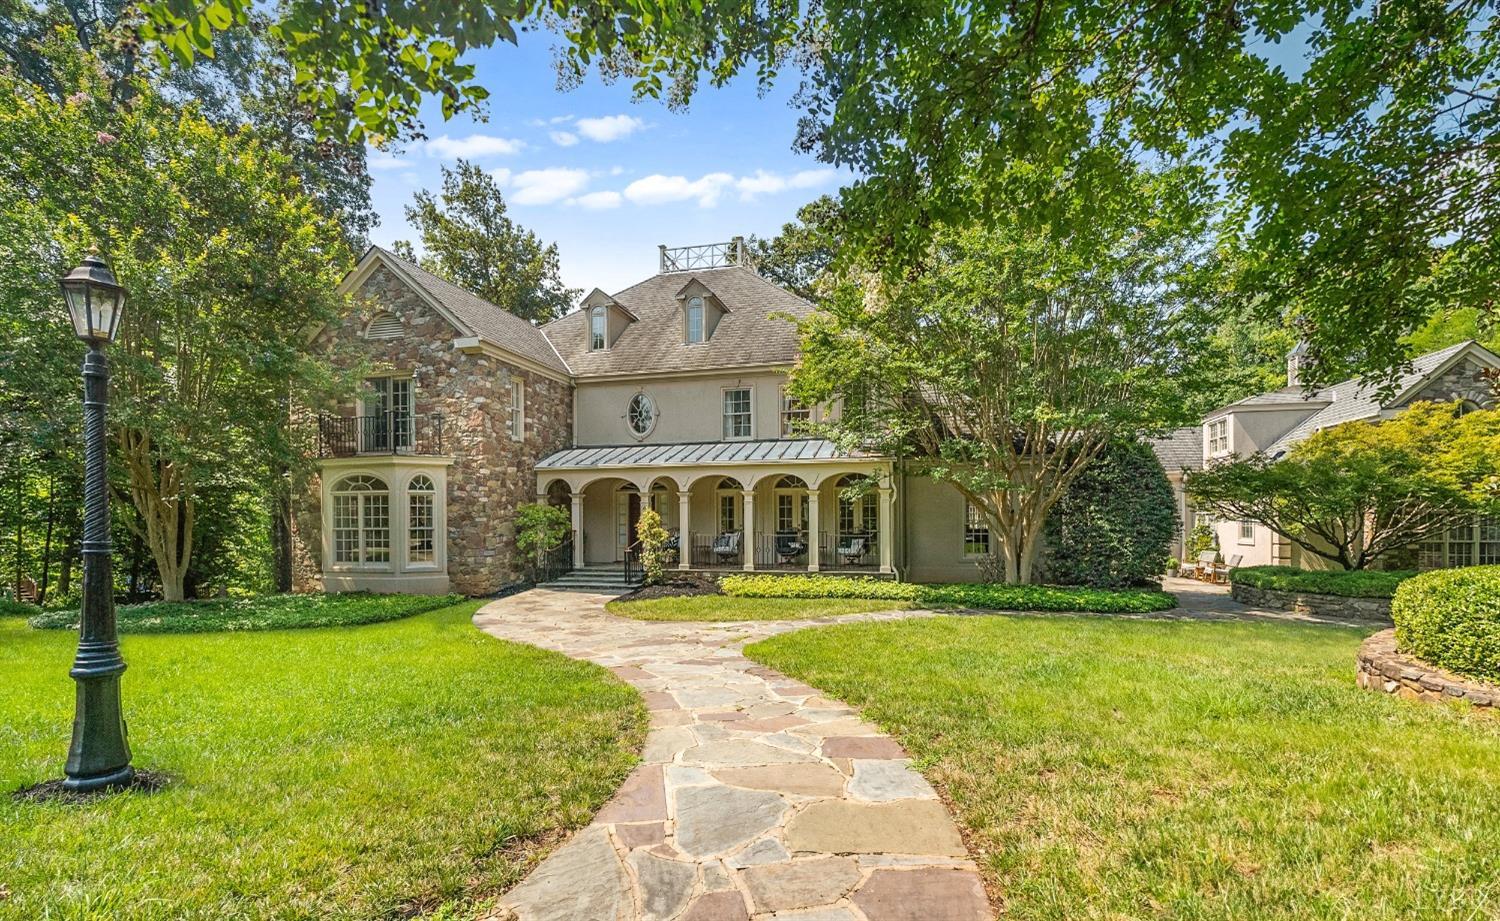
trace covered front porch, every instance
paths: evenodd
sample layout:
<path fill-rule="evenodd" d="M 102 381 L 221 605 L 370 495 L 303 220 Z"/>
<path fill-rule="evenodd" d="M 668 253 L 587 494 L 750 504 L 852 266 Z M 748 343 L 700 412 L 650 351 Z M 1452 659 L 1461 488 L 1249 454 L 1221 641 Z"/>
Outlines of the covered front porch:
<path fill-rule="evenodd" d="M 544 501 L 571 509 L 574 568 L 624 563 L 638 550 L 636 528 L 642 509 L 655 509 L 671 537 L 674 566 L 683 571 L 776 571 L 894 573 L 894 494 L 889 460 L 876 457 L 840 454 L 825 440 L 787 440 L 783 441 L 568 449 L 538 464 L 538 495 Z"/>

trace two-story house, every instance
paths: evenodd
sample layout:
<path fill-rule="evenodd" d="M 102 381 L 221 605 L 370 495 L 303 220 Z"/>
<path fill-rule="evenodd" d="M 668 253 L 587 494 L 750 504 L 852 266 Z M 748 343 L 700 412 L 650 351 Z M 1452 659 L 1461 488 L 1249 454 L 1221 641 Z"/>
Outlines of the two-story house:
<path fill-rule="evenodd" d="M 1387 397 L 1382 397 L 1378 388 L 1353 379 L 1313 390 L 1303 385 L 1299 374 L 1305 351 L 1299 344 L 1287 357 L 1287 386 L 1248 397 L 1209 412 L 1198 429 L 1182 430 L 1156 444 L 1157 453 L 1171 473 L 1173 463 L 1186 471 L 1219 461 L 1262 453 L 1274 458 L 1317 431 L 1350 421 L 1377 421 L 1393 417 L 1415 401 L 1460 402 L 1478 408 L 1494 408 L 1495 398 L 1487 376 L 1500 366 L 1500 357 L 1471 340 L 1415 358 Z M 1222 557 L 1239 557 L 1243 566 L 1275 564 L 1320 567 L 1328 564 L 1279 536 L 1259 522 L 1218 520 L 1200 511 L 1195 519 L 1214 528 Z M 1423 568 L 1500 563 L 1500 521 L 1485 518 L 1428 541 L 1418 548 L 1418 564 Z M 1189 499 L 1181 493 L 1181 476 L 1173 480 L 1186 523 L 1195 520 Z"/>
<path fill-rule="evenodd" d="M 656 509 L 674 538 L 680 570 L 859 571 L 931 581 L 972 579 L 989 546 L 988 528 L 955 489 L 930 480 L 904 476 L 891 458 L 843 451 L 800 430 L 820 410 L 796 404 L 784 388 L 799 351 L 795 321 L 812 306 L 755 273 L 737 242 L 659 251 L 656 274 L 613 295 L 594 289 L 573 313 L 538 328 L 380 248 L 372 248 L 341 285 L 360 307 L 348 321 L 317 332 L 317 342 L 334 354 L 353 352 L 374 364 L 362 403 L 320 420 L 317 495 L 298 516 L 300 586 L 343 590 L 492 592 L 522 576 L 512 525 L 519 504 L 543 500 L 570 510 L 574 567 L 608 567 L 626 558 L 642 508 Z"/>

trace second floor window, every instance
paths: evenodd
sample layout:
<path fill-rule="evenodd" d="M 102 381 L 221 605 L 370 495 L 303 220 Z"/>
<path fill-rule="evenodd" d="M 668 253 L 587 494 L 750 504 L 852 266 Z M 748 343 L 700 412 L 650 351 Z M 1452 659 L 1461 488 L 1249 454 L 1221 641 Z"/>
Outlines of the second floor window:
<path fill-rule="evenodd" d="M 525 435 L 525 386 L 519 379 L 513 379 L 511 386 L 511 415 L 509 427 L 512 439 L 516 441 L 524 441 Z"/>
<path fill-rule="evenodd" d="M 367 392 L 364 401 L 363 417 L 360 427 L 363 452 L 378 452 L 411 447 L 412 440 L 412 425 L 414 409 L 413 381 L 408 377 L 383 376 L 366 379 Z"/>
<path fill-rule="evenodd" d="M 805 434 L 805 427 L 811 417 L 810 409 L 795 399 L 783 389 L 782 396 L 781 423 L 781 437 L 786 438 L 795 437 L 801 434 Z"/>
<path fill-rule="evenodd" d="M 702 343 L 705 339 L 704 314 L 704 299 L 698 295 L 688 299 L 686 310 L 686 342 L 691 343 Z"/>
<path fill-rule="evenodd" d="M 606 348 L 607 340 L 607 319 L 605 307 L 593 307 L 590 312 L 590 350 L 602 350 Z"/>
<path fill-rule="evenodd" d="M 1227 454 L 1229 450 L 1229 443 L 1227 431 L 1227 420 L 1217 420 L 1209 423 L 1208 430 L 1209 452 L 1211 457 Z"/>
<path fill-rule="evenodd" d="M 752 437 L 752 427 L 751 392 L 749 388 L 737 388 L 724 391 L 723 434 L 724 439 L 740 439 Z"/>

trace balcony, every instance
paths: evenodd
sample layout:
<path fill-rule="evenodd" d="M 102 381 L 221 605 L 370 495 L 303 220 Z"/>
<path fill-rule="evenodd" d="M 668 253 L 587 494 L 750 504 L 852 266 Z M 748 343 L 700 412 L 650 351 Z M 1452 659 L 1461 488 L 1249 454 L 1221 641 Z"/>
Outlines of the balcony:
<path fill-rule="evenodd" d="M 323 459 L 378 455 L 398 455 L 431 456 L 444 454 L 443 416 L 439 413 L 415 414 L 399 411 L 388 411 L 380 414 L 357 416 L 322 414 L 318 420 L 318 458 Z"/>

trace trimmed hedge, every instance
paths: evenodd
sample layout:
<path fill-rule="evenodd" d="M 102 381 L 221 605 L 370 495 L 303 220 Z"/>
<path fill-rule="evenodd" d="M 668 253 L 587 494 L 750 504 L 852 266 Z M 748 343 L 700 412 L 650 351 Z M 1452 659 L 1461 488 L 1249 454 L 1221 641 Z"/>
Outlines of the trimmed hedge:
<path fill-rule="evenodd" d="M 1429 663 L 1469 677 L 1500 683 L 1500 565 L 1431 571 L 1414 577 L 1403 583 L 1393 597 L 1392 610 L 1399 650 Z"/>
<path fill-rule="evenodd" d="M 1141 590 L 1112 590 L 1038 585 L 905 583 L 861 577 L 797 575 L 728 575 L 719 580 L 722 591 L 731 596 L 765 598 L 853 598 L 912 602 L 929 606 L 954 606 L 1000 610 L 1096 613 L 1144 613 L 1170 609 L 1176 606 L 1176 597 L 1166 592 Z"/>
<path fill-rule="evenodd" d="M 4 597 L 0 597 L 0 617 L 13 616 L 32 617 L 41 613 L 41 608 L 27 603 Z"/>
<path fill-rule="evenodd" d="M 120 633 L 192 633 L 289 629 L 361 625 L 388 621 L 447 607 L 464 600 L 459 594 L 430 596 L 397 594 L 348 593 L 269 595 L 252 598 L 150 603 L 118 607 L 116 613 Z M 78 629 L 79 611 L 61 610 L 36 614 L 28 623 L 35 629 Z"/>
<path fill-rule="evenodd" d="M 1285 566 L 1253 566 L 1230 570 L 1229 576 L 1232 582 L 1260 589 L 1294 592 L 1301 592 L 1349 597 L 1391 598 L 1400 584 L 1416 575 L 1415 571 L 1314 571 Z"/>

